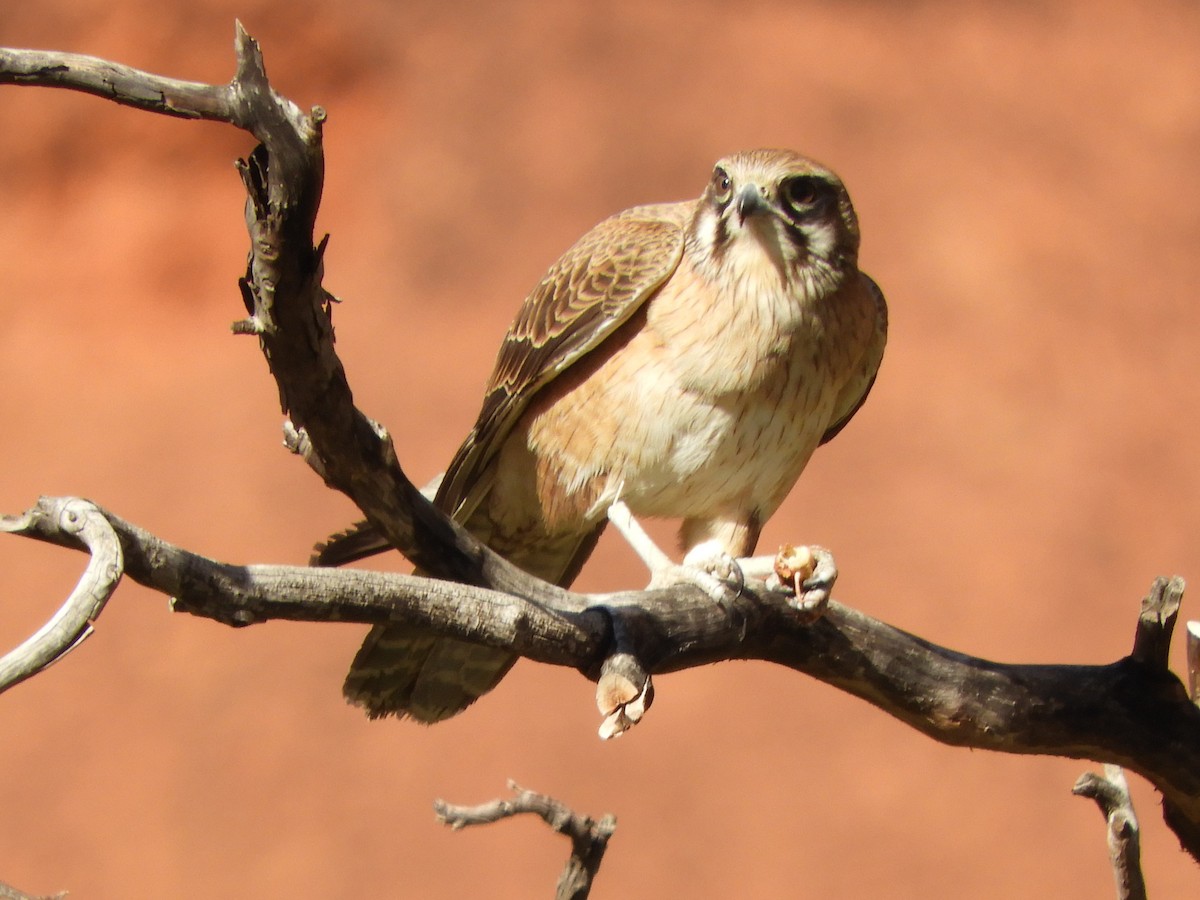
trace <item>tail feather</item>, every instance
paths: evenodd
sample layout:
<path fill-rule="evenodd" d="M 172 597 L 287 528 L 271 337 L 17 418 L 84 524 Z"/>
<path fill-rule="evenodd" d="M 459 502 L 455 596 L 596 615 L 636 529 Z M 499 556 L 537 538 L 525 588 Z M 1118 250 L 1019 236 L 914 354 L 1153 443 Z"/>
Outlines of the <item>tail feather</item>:
<path fill-rule="evenodd" d="M 331 535 L 323 542 L 315 545 L 309 562 L 310 566 L 333 567 L 345 565 L 391 549 L 391 545 L 372 524 L 364 520 L 352 525 L 343 531 Z"/>
<path fill-rule="evenodd" d="M 516 657 L 503 650 L 441 637 L 402 626 L 387 625 L 373 627 L 353 663 L 342 690 L 347 700 L 364 708 L 371 719 L 387 715 L 409 716 L 428 725 L 457 714 L 495 686 L 516 661 Z"/>
<path fill-rule="evenodd" d="M 518 659 L 510 651 L 443 637 L 405 625 L 391 624 L 373 626 L 352 664 L 342 690 L 348 701 L 363 708 L 371 718 L 393 715 L 431 724 L 458 714 L 496 686 Z M 604 529 L 604 520 L 585 533 L 549 536 L 531 541 L 509 554 L 514 562 L 539 577 L 564 585 L 571 583 Z M 313 565 L 338 566 L 389 549 L 389 545 L 373 527 L 364 521 L 330 538 L 314 550 Z"/>
<path fill-rule="evenodd" d="M 309 565 L 323 567 L 338 567 L 392 549 L 392 545 L 367 520 L 362 520 L 339 532 L 330 535 L 324 542 L 316 544 L 310 557 Z M 445 473 L 440 473 L 421 489 L 421 493 L 432 501 L 439 489 Z"/>

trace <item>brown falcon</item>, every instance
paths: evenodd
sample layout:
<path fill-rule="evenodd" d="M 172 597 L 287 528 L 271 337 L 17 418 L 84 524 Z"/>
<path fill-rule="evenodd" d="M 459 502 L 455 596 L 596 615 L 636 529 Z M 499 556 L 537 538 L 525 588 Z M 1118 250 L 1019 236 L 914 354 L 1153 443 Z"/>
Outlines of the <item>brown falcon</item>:
<path fill-rule="evenodd" d="M 867 397 L 883 355 L 887 312 L 881 291 L 857 266 L 859 227 L 848 194 L 836 174 L 790 150 L 753 150 L 719 160 L 703 196 L 693 201 L 635 207 L 605 220 L 588 232 L 558 260 L 526 299 L 504 340 L 477 421 L 441 481 L 435 502 L 486 544 L 532 574 L 565 587 L 574 579 L 606 525 L 606 510 L 619 499 L 636 515 L 679 518 L 686 561 L 751 554 L 763 524 L 785 498 L 815 449 L 840 431 Z M 432 723 L 456 714 L 496 685 L 516 659 L 510 653 L 395 625 L 374 626 L 347 675 L 344 694 L 374 717 L 393 713 Z M 389 544 L 364 523 L 320 546 L 315 563 L 334 566 L 387 549 Z"/>

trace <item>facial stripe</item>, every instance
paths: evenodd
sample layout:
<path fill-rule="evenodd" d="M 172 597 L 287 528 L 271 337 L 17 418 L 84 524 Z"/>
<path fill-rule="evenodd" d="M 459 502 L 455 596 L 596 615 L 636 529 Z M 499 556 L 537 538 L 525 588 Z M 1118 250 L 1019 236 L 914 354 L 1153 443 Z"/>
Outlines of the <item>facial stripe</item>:
<path fill-rule="evenodd" d="M 723 211 L 713 216 L 712 243 L 711 250 L 714 256 L 720 257 L 724 254 L 731 239 L 727 213 Z"/>

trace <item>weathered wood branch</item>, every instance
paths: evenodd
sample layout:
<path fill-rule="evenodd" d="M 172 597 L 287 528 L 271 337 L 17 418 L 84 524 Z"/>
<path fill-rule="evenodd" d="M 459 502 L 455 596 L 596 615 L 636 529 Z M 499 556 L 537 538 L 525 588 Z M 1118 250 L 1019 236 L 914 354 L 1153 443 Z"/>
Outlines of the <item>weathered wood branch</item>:
<path fill-rule="evenodd" d="M 1188 668 L 1187 676 L 1188 680 L 1189 693 L 1193 701 L 1200 705 L 1200 621 L 1189 621 L 1186 626 L 1185 635 L 1187 664 Z"/>
<path fill-rule="evenodd" d="M 1081 776 L 1072 789 L 1075 794 L 1095 801 L 1106 821 L 1106 837 L 1118 900 L 1146 900 L 1147 893 L 1140 860 L 1140 830 L 1124 774 L 1120 767 L 1106 763 L 1103 776 L 1089 771 Z"/>
<path fill-rule="evenodd" d="M 48 509 L 36 508 L 19 517 L 0 517 L 0 531 L 27 532 L 40 526 L 47 514 L 55 519 L 51 529 L 90 553 L 89 563 L 75 588 L 54 616 L 38 631 L 14 650 L 0 657 L 0 692 L 38 673 L 60 659 L 92 634 L 92 625 L 117 587 L 124 569 L 124 562 L 120 544 L 114 531 L 102 517 L 95 515 L 94 507 L 85 501 L 63 501 Z"/>
<path fill-rule="evenodd" d="M 554 830 L 568 837 L 572 845 L 572 852 L 561 874 L 556 887 L 556 900 L 584 900 L 588 897 L 608 843 L 616 828 L 616 818 L 610 814 L 596 820 L 574 811 L 554 798 L 521 788 L 510 780 L 508 786 L 516 795 L 510 799 L 498 799 L 472 807 L 449 804 L 442 800 L 435 801 L 435 814 L 440 822 L 455 830 L 474 825 L 489 824 L 517 815 L 532 814 L 541 818 Z"/>
<path fill-rule="evenodd" d="M 83 578 L 91 580 L 93 572 L 104 572 L 112 583 L 123 573 L 133 580 L 171 597 L 173 609 L 238 627 L 274 620 L 360 622 L 403 621 L 496 646 L 509 646 L 532 659 L 562 665 L 599 653 L 609 634 L 608 615 L 600 608 L 589 611 L 582 595 L 568 595 L 574 602 L 550 609 L 515 596 L 488 589 L 394 573 L 265 565 L 241 566 L 225 564 L 188 552 L 79 498 L 44 498 L 20 516 L 0 516 L 0 530 L 95 554 Z M 50 663 L 77 642 L 73 629 L 42 629 L 46 636 L 35 645 L 28 642 L 7 656 L 20 677 L 0 681 L 0 693 Z M 94 618 L 91 591 L 76 589 L 58 615 L 80 620 Z M 85 543 L 80 534 L 106 532 L 113 537 Z"/>
<path fill-rule="evenodd" d="M 783 595 L 750 587 L 729 612 L 694 587 L 590 595 L 562 592 L 561 602 L 535 601 L 498 591 L 405 575 L 281 566 L 232 566 L 191 554 L 95 507 L 115 532 L 129 578 L 175 597 L 174 608 L 236 626 L 272 620 L 380 622 L 402 621 L 493 646 L 502 646 L 535 661 L 569 667 L 597 680 L 619 644 L 644 672 L 658 674 L 729 659 L 765 659 L 806 674 L 860 697 L 942 743 L 1014 753 L 1055 755 L 1117 764 L 1143 775 L 1162 792 L 1167 820 L 1189 852 L 1200 857 L 1200 713 L 1179 679 L 1164 667 L 1131 655 L 1108 665 L 1025 665 L 990 662 L 940 647 L 831 600 L 826 616 L 812 624 Z M 45 500 L 22 516 L 0 519 L 0 529 L 82 550 L 78 533 L 60 527 L 64 505 L 81 501 Z M 1143 607 L 1157 610 L 1139 618 L 1139 635 L 1148 619 L 1170 630 L 1183 582 L 1158 579 Z"/>
<path fill-rule="evenodd" d="M 525 574 L 438 513 L 402 472 L 386 431 L 354 407 L 351 390 L 333 346 L 332 297 L 322 286 L 324 241 L 314 245 L 314 229 L 325 169 L 320 131 L 327 115 L 319 106 L 307 113 L 270 88 L 259 46 L 238 23 L 235 41 L 236 73 L 229 85 L 206 85 L 174 80 L 92 57 L 62 52 L 0 48 L 0 84 L 65 88 L 92 93 L 123 105 L 176 116 L 224 121 L 252 134 L 261 143 L 239 167 L 248 193 L 246 220 L 251 242 L 247 272 L 240 285 L 250 317 L 234 324 L 234 332 L 256 334 L 278 387 L 282 409 L 302 433 L 309 449 L 306 458 L 329 485 L 343 491 L 384 533 L 426 571 L 463 583 L 496 585 L 524 597 L 555 596 L 558 589 Z"/>
<path fill-rule="evenodd" d="M 1132 655 L 1102 666 L 1010 665 L 981 660 L 935 645 L 833 602 L 821 620 L 808 623 L 787 597 L 749 587 L 732 611 L 719 607 L 694 587 L 596 596 L 575 595 L 533 579 L 493 553 L 433 508 L 401 471 L 387 432 L 357 409 L 333 345 L 332 298 L 322 285 L 322 243 L 314 245 L 313 232 L 323 175 L 320 108 L 306 113 L 270 89 L 256 44 L 238 26 L 236 76 L 228 86 L 188 85 L 78 55 L 0 49 L 0 82 L 73 88 L 151 111 L 231 122 L 262 142 L 240 167 L 249 196 L 246 212 L 252 251 L 241 289 L 249 314 L 234 330 L 257 335 L 294 429 L 294 445 L 328 484 L 346 493 L 397 547 L 425 570 L 459 584 L 363 572 L 224 565 L 173 547 L 107 513 L 96 511 L 113 527 L 129 577 L 176 597 L 176 608 L 239 626 L 278 617 L 316 621 L 407 621 L 599 677 L 606 661 L 621 653 L 633 662 L 618 673 L 649 699 L 646 673 L 666 672 L 725 659 L 764 659 L 803 672 L 864 699 L 941 742 L 1008 752 L 1050 754 L 1117 764 L 1145 776 L 1163 793 L 1166 818 L 1192 856 L 1200 857 L 1200 712 L 1165 661 L 1183 582 L 1157 581 L 1141 618 Z M 26 521 L 5 520 L 4 529 L 79 548 L 80 537 L 61 529 L 57 505 L 28 512 Z"/>
<path fill-rule="evenodd" d="M 243 53 L 240 45 L 246 33 L 238 26 L 239 74 L 230 85 L 212 85 L 162 77 L 103 59 L 74 53 L 5 48 L 0 48 L 0 84 L 59 87 L 91 94 L 143 110 L 184 118 L 206 119 L 232 123 L 246 130 L 254 128 L 256 118 L 241 89 L 254 79 L 242 77 L 248 73 L 242 66 L 261 68 L 261 58 L 254 52 Z"/>
<path fill-rule="evenodd" d="M 7 884 L 0 882 L 0 900 L 61 900 L 67 896 L 67 891 L 62 891 L 52 895 L 42 895 L 36 896 L 25 893 Z"/>

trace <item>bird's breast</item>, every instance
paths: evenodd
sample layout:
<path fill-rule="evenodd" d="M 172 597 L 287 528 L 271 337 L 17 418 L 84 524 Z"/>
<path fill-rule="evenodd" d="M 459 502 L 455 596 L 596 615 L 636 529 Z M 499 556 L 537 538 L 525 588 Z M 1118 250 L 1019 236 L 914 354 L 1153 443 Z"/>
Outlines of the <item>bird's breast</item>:
<path fill-rule="evenodd" d="M 711 396 L 753 392 L 770 379 L 788 379 L 789 371 L 804 363 L 804 356 L 820 355 L 826 331 L 823 307 L 800 285 L 786 281 L 762 253 L 740 266 L 732 266 L 719 278 L 703 277 L 685 261 L 647 306 L 646 328 L 658 341 L 664 362 L 680 385 L 690 390 Z"/>
<path fill-rule="evenodd" d="M 717 292 L 682 266 L 631 325 L 628 336 L 601 350 L 590 365 L 547 392 L 530 421 L 529 446 L 539 460 L 540 494 L 557 498 L 551 506 L 568 516 L 600 517 L 614 499 L 624 499 L 637 514 L 670 517 L 693 516 L 711 511 L 773 509 L 787 493 L 830 423 L 839 383 L 827 365 L 827 328 L 819 313 L 791 297 L 743 285 Z"/>

